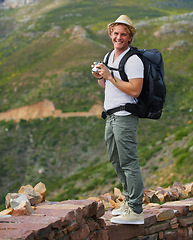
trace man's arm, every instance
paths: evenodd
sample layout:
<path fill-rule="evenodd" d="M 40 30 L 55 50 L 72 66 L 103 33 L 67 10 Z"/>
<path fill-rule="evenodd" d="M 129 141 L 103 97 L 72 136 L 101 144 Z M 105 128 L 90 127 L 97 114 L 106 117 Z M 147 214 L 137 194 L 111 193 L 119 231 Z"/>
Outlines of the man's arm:
<path fill-rule="evenodd" d="M 104 64 L 100 63 L 99 62 L 99 67 L 100 67 L 98 71 L 100 75 L 101 76 L 105 79 L 107 79 L 116 87 L 121 91 L 135 98 L 137 98 L 140 94 L 142 89 L 143 83 L 143 78 L 139 78 L 129 79 L 129 82 L 127 82 L 123 81 L 116 77 L 113 77 L 108 69 Z"/>
<path fill-rule="evenodd" d="M 98 79 L 98 83 L 104 90 L 105 88 L 105 83 L 106 81 L 103 77 L 102 79 Z"/>
<path fill-rule="evenodd" d="M 140 94 L 143 86 L 143 78 L 139 78 L 129 79 L 129 82 L 127 82 L 123 81 L 118 78 L 110 76 L 111 77 L 107 80 L 111 81 L 111 83 L 121 91 L 133 97 L 133 98 L 137 98 Z"/>

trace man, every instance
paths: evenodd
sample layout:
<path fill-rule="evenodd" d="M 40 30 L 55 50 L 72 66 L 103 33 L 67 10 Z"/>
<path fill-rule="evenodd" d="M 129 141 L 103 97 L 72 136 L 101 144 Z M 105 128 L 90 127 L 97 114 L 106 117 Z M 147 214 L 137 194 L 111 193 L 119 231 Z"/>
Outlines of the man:
<path fill-rule="evenodd" d="M 114 113 L 107 116 L 105 131 L 105 140 L 110 160 L 122 184 L 125 198 L 121 207 L 112 211 L 112 215 L 119 215 L 111 219 L 112 223 L 133 224 L 144 224 L 144 219 L 142 206 L 143 190 L 143 182 L 138 161 L 138 146 L 136 137 L 137 133 L 138 117 L 122 109 L 120 109 Z M 112 72 L 102 63 L 98 63 L 96 67 L 98 68 L 98 73 L 93 72 L 93 74 L 97 79 L 100 86 L 105 89 L 105 93 L 104 108 L 106 111 L 123 105 L 127 103 L 135 103 L 135 98 L 137 98 L 142 90 L 143 82 L 143 77 L 144 67 L 142 62 L 137 55 L 134 55 L 129 58 L 125 64 L 125 72 L 128 78 L 128 82 L 122 81 L 118 70 Z M 108 29 L 110 37 L 114 46 L 114 49 L 110 55 L 108 63 L 108 66 L 117 69 L 122 58 L 130 49 L 130 45 L 136 32 L 131 20 L 127 15 L 121 15 L 116 21 L 108 25 Z"/>

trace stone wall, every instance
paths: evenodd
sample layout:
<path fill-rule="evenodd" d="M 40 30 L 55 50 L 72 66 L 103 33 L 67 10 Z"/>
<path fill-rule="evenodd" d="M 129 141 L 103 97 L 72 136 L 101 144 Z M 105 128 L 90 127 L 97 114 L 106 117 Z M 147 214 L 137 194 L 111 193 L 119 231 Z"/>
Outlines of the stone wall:
<path fill-rule="evenodd" d="M 105 218 L 106 228 L 108 232 L 108 239 L 113 240 L 156 240 L 160 239 L 169 240 L 184 240 L 193 239 L 193 198 L 184 200 L 171 202 L 170 203 L 166 203 L 162 205 L 154 204 L 149 204 L 144 207 L 144 213 L 145 221 L 144 225 L 128 225 L 112 224 L 109 220 L 111 216 L 110 212 L 106 212 L 104 216 Z"/>
<path fill-rule="evenodd" d="M 104 208 L 103 204 L 97 204 L 97 202 L 90 200 L 76 200 L 72 201 L 66 201 L 57 203 L 51 202 L 47 202 L 41 203 L 37 206 L 34 214 L 29 216 L 8 217 L 0 218 L 0 240 L 11 239 L 23 239 L 27 240 L 42 239 L 64 239 L 68 240 L 95 239 L 108 239 L 108 236 L 104 220 L 100 218 L 104 213 Z"/>
<path fill-rule="evenodd" d="M 17 217 L 11 216 L 3 216 L 0 220 L 0 240 L 10 239 L 41 240 L 46 239 L 51 240 L 55 239 L 64 240 L 127 240 L 154 240 L 159 239 L 174 240 L 184 240 L 193 239 L 193 197 L 185 200 L 166 203 L 162 205 L 152 203 L 144 205 L 144 209 L 145 225 L 126 225 L 114 224 L 110 223 L 111 213 L 110 209 L 105 211 L 104 206 L 101 202 L 97 202 L 93 200 L 72 200 L 60 202 L 43 202 L 37 205 L 36 208 L 35 213 L 29 216 L 21 216 Z"/>

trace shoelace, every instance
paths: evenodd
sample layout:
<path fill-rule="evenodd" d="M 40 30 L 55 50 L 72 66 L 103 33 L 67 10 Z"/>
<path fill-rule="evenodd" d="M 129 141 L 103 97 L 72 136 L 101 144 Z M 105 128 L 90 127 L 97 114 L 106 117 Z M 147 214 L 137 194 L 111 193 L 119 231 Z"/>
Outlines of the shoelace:
<path fill-rule="evenodd" d="M 138 216 L 139 215 L 141 215 L 136 213 L 129 207 L 128 209 L 125 209 L 123 215 L 130 214 L 131 213 Z"/>
<path fill-rule="evenodd" d="M 125 200 L 124 199 L 120 208 L 120 209 L 125 208 L 126 204 L 127 206 L 127 201 Z"/>
<path fill-rule="evenodd" d="M 131 213 L 131 209 L 129 208 L 127 209 L 125 209 L 123 215 L 130 214 Z"/>
<path fill-rule="evenodd" d="M 123 200 L 122 205 L 122 206 L 127 205 L 127 201 L 125 200 Z"/>

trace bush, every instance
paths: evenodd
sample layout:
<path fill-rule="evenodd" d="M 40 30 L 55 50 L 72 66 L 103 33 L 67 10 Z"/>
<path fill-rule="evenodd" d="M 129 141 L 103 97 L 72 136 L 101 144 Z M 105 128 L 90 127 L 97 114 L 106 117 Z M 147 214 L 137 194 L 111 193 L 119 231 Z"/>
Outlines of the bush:
<path fill-rule="evenodd" d="M 180 130 L 175 133 L 175 137 L 174 140 L 178 141 L 179 140 L 183 140 L 181 139 L 189 134 L 189 130 L 185 128 L 184 128 Z"/>

